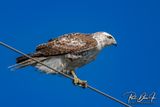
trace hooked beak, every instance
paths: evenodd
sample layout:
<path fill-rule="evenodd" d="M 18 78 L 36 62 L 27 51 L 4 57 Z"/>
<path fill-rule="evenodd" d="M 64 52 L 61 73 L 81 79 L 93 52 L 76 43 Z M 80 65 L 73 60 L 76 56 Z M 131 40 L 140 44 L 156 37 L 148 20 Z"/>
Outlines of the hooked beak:
<path fill-rule="evenodd" d="M 116 41 L 112 44 L 117 47 L 117 43 Z"/>

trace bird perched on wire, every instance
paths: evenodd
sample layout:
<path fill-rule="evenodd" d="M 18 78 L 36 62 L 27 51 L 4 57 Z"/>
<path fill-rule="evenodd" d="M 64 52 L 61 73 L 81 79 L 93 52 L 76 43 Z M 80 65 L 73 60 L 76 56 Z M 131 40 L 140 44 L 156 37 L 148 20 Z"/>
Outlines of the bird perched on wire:
<path fill-rule="evenodd" d="M 80 33 L 75 33 L 65 34 L 57 38 L 53 39 L 50 40 L 46 43 L 41 44 L 36 47 L 36 51 L 28 55 L 37 60 L 40 61 L 50 67 L 51 67 L 56 70 L 67 74 L 73 76 L 73 83 L 80 86 L 85 87 L 87 86 L 87 82 L 79 79 L 76 75 L 75 71 L 76 69 L 85 65 L 94 60 L 99 52 L 105 47 L 112 45 L 118 46 L 117 45 L 115 38 L 110 34 L 105 32 L 97 32 L 95 33 L 88 34 Z M 28 66 L 33 66 L 44 72 L 49 73 L 57 73 L 51 69 L 47 68 L 46 66 L 42 65 L 31 59 L 25 56 L 21 56 L 17 58 L 16 61 L 17 64 L 13 66 L 12 67 L 16 69 L 22 68 Z"/>

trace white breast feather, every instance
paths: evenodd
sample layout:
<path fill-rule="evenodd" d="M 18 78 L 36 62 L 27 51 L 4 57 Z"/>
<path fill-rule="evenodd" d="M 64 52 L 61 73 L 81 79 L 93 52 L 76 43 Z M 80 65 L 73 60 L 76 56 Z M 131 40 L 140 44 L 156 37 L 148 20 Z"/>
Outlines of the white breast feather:
<path fill-rule="evenodd" d="M 66 65 L 65 64 L 62 56 L 54 56 L 50 58 L 49 58 L 42 62 L 43 63 L 52 68 L 58 71 L 63 71 L 66 67 Z M 56 73 L 56 72 L 38 63 L 35 67 L 42 71 L 46 72 L 47 73 Z"/>

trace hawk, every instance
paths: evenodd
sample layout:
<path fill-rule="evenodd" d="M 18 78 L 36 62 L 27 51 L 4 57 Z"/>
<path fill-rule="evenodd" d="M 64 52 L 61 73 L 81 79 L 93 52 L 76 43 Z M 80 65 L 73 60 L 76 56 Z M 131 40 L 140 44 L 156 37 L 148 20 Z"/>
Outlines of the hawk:
<path fill-rule="evenodd" d="M 96 32 L 94 33 L 89 34 L 81 33 L 73 33 L 65 34 L 57 38 L 52 39 L 50 40 L 46 43 L 41 44 L 36 47 L 36 51 L 28 55 L 37 60 L 40 61 L 50 67 L 51 67 L 56 70 L 67 74 L 73 76 L 73 82 L 75 85 L 79 85 L 83 87 L 85 87 L 87 86 L 87 82 L 79 79 L 76 75 L 75 70 L 85 65 L 94 60 L 100 51 L 105 47 L 112 45 L 117 45 L 115 38 L 110 34 L 105 32 Z M 12 68 L 19 69 L 28 66 L 33 66 L 46 73 L 51 73 L 56 74 L 56 72 L 40 64 L 25 56 L 21 56 L 16 59 L 16 63 L 18 63 Z"/>

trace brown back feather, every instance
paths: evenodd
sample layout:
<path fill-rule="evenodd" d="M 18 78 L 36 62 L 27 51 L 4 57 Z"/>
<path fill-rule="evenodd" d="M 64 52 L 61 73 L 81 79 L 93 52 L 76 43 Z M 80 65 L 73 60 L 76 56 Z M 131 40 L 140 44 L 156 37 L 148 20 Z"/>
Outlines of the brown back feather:
<path fill-rule="evenodd" d="M 40 45 L 36 48 L 36 51 L 41 53 L 41 55 L 45 56 L 49 56 L 60 55 L 70 53 L 76 53 L 81 52 L 95 48 L 95 47 L 97 44 L 96 40 L 92 38 L 92 36 L 88 34 L 72 33 L 70 34 L 66 34 L 58 38 L 52 40 L 47 43 Z M 75 41 L 76 42 L 78 43 L 72 43 L 74 44 L 70 43 Z"/>

